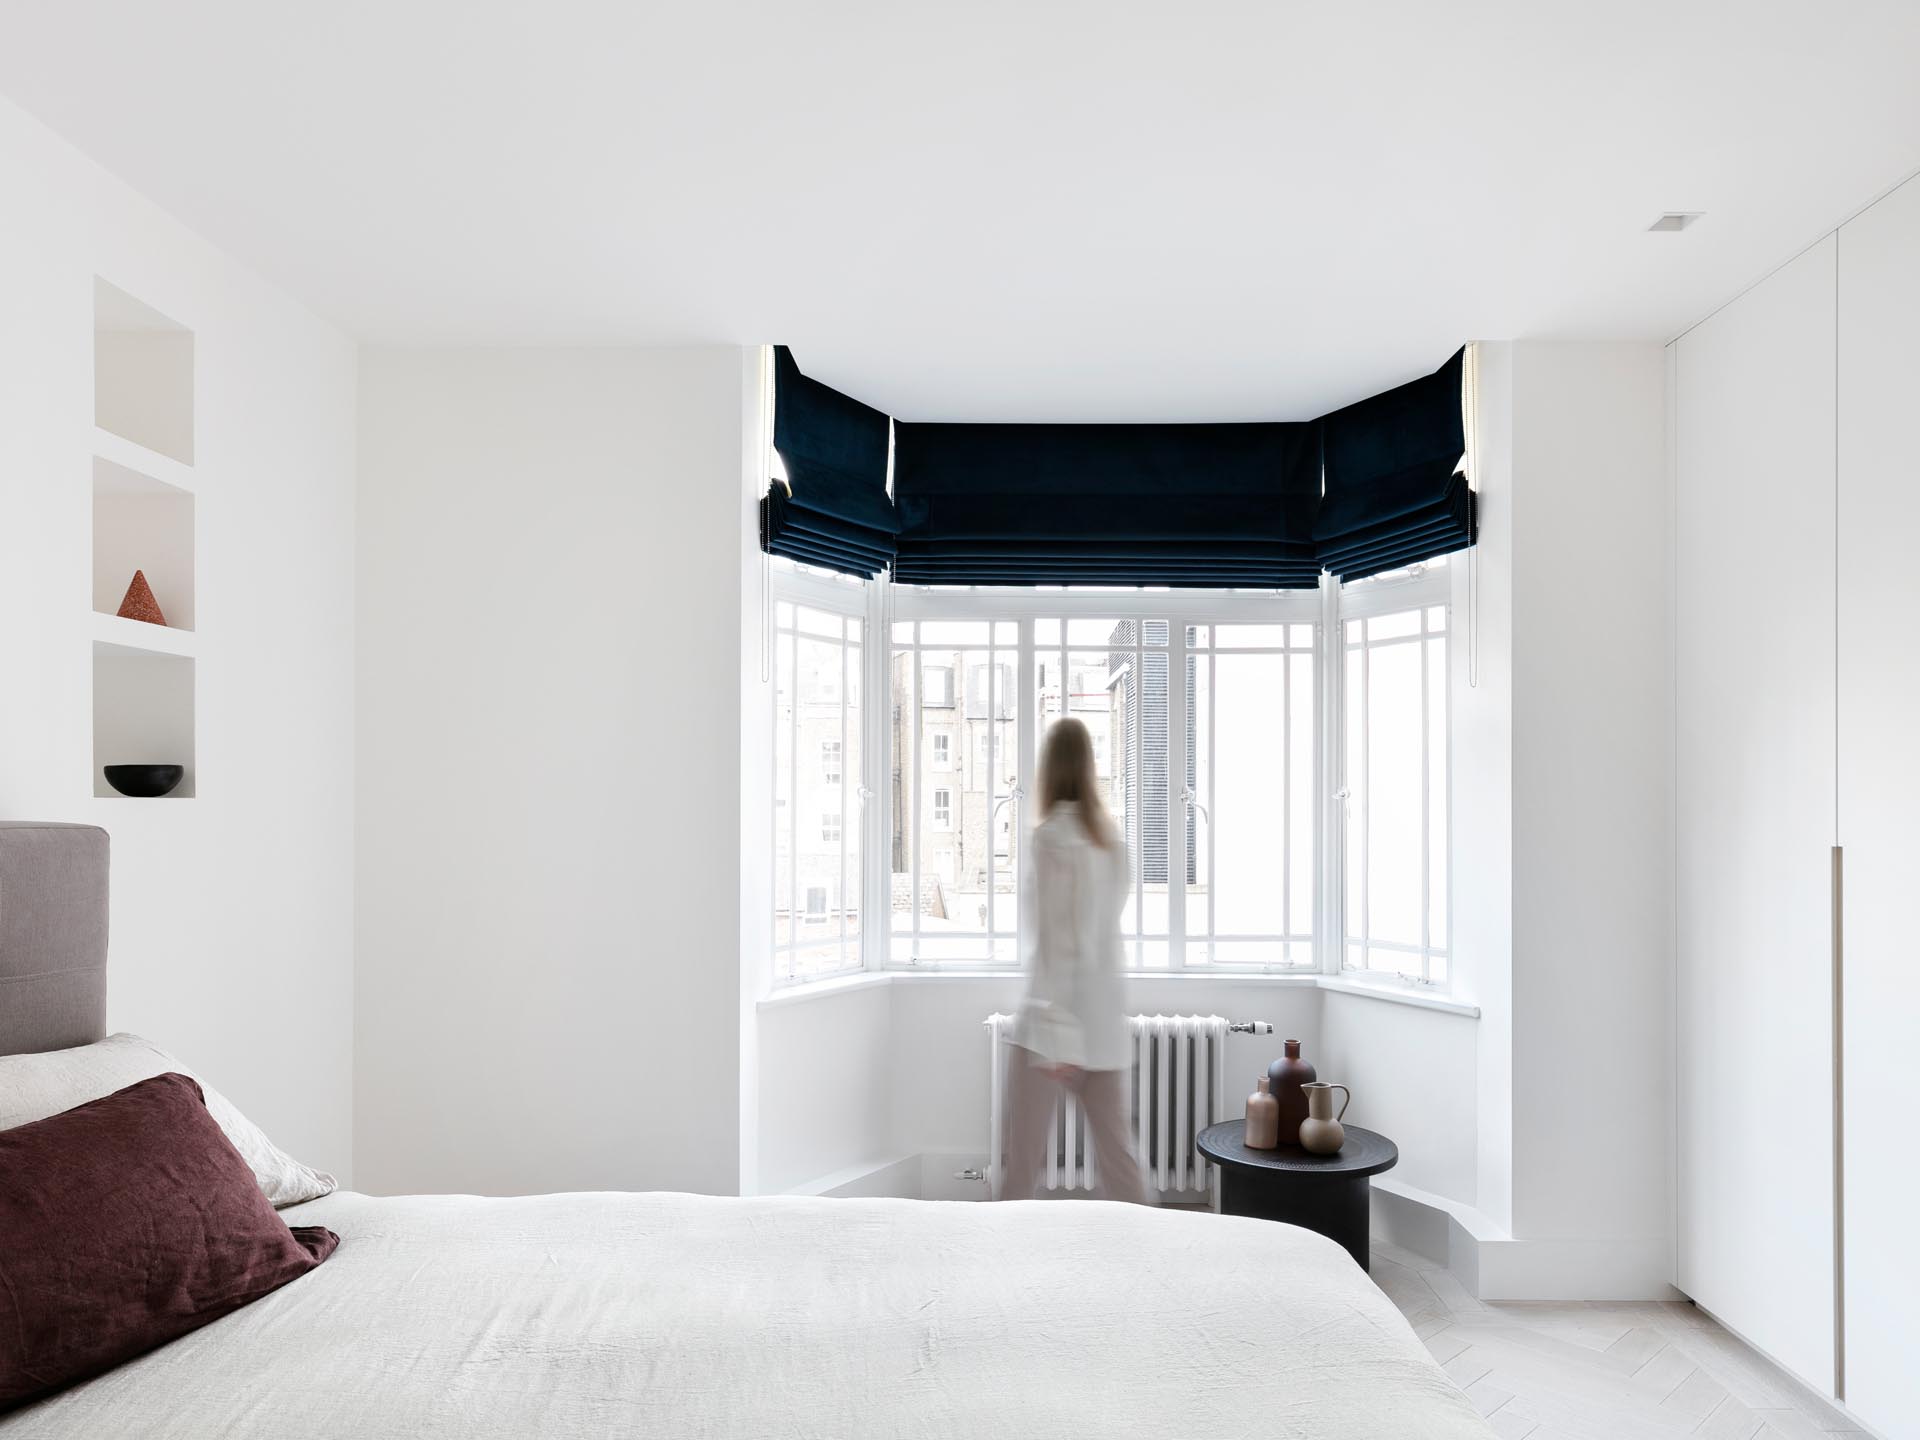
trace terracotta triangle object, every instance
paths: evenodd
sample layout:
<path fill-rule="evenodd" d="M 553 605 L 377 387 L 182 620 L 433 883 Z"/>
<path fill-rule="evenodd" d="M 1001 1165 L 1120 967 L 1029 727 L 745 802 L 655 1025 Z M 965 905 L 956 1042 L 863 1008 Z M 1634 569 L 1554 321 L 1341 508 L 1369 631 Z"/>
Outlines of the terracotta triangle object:
<path fill-rule="evenodd" d="M 117 616 L 164 626 L 167 622 L 153 592 L 142 571 L 137 569 L 117 612 Z"/>

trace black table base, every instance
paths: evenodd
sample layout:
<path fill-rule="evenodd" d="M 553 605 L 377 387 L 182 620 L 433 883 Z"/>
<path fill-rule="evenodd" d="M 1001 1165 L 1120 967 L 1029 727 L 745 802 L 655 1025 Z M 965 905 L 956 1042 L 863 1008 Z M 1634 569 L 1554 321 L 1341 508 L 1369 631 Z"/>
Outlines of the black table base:
<path fill-rule="evenodd" d="M 1222 1169 L 1222 1213 L 1295 1224 L 1325 1236 L 1346 1248 L 1363 1270 L 1370 1272 L 1370 1181 L 1365 1175 L 1317 1178 L 1308 1183 L 1277 1183 L 1272 1175 Z"/>
<path fill-rule="evenodd" d="M 1345 1143 L 1336 1155 L 1316 1155 L 1290 1143 L 1268 1150 L 1251 1150 L 1244 1145 L 1244 1121 L 1236 1120 L 1210 1125 L 1195 1139 L 1198 1150 L 1220 1168 L 1222 1213 L 1296 1224 L 1328 1237 L 1346 1249 L 1363 1271 L 1370 1271 L 1369 1236 L 1370 1176 L 1392 1167 L 1397 1161 L 1397 1147 L 1386 1137 L 1357 1126 L 1347 1126 Z"/>

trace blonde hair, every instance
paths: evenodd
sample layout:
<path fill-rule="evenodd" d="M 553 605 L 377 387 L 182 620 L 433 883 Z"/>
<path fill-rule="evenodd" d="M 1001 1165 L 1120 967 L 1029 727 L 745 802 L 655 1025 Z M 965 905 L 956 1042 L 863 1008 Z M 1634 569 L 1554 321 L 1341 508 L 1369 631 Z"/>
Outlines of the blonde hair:
<path fill-rule="evenodd" d="M 1043 822 L 1057 804 L 1068 801 L 1075 802 L 1088 839 L 1102 848 L 1111 848 L 1117 837 L 1116 827 L 1109 815 L 1101 793 L 1090 733 L 1084 723 L 1068 716 L 1055 722 L 1045 735 L 1038 787 L 1038 819 Z"/>

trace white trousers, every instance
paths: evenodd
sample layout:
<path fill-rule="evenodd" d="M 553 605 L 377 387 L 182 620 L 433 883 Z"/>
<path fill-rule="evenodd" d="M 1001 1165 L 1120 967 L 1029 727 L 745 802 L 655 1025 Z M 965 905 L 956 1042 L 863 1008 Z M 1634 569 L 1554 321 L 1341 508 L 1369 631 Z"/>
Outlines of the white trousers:
<path fill-rule="evenodd" d="M 1084 1071 L 1075 1091 L 1096 1160 L 1100 1193 L 1107 1199 L 1137 1203 L 1146 1201 L 1138 1166 L 1130 1145 L 1129 1073 L 1122 1070 Z M 1001 1199 L 1033 1199 L 1044 1166 L 1049 1124 L 1062 1086 L 1042 1071 L 1040 1058 L 1019 1045 L 1009 1047 L 1009 1149 L 1007 1173 Z"/>

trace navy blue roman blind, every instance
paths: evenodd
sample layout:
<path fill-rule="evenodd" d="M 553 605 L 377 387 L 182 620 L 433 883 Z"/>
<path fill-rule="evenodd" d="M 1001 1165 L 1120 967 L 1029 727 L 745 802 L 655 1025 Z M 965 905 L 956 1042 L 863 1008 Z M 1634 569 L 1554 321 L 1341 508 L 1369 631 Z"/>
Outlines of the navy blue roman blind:
<path fill-rule="evenodd" d="M 1318 445 L 1310 424 L 959 424 L 896 422 L 895 487 L 901 526 L 894 577 L 907 583 L 1313 587 L 1319 575 L 1310 530 L 1319 490 Z"/>
<path fill-rule="evenodd" d="M 1348 406 L 1320 419 L 1324 452 L 1325 487 L 1314 528 L 1317 554 L 1323 567 L 1344 579 L 1360 578 L 1415 563 L 1474 543 L 1477 521 L 1474 493 L 1458 470 L 1466 448 L 1463 415 L 1464 347 L 1433 374 Z"/>
<path fill-rule="evenodd" d="M 788 487 L 775 482 L 761 510 L 763 548 L 810 564 L 868 577 L 888 568 L 905 583 L 952 585 L 1131 585 L 1222 588 L 1313 588 L 1324 569 L 1349 580 L 1397 568 L 1472 544 L 1476 525 L 1474 496 L 1459 468 L 1465 448 L 1463 404 L 1464 349 L 1433 374 L 1312 421 L 1213 424 L 1021 424 L 900 422 L 803 376 L 786 348 L 776 347 L 775 445 L 787 467 Z M 887 494 L 890 423 L 893 496 Z"/>
<path fill-rule="evenodd" d="M 775 347 L 774 446 L 786 468 L 786 485 L 775 479 L 761 505 L 761 548 L 772 554 L 843 573 L 871 577 L 883 572 L 894 560 L 896 526 L 894 506 L 886 491 L 890 417 L 803 375 L 786 346 Z"/>

